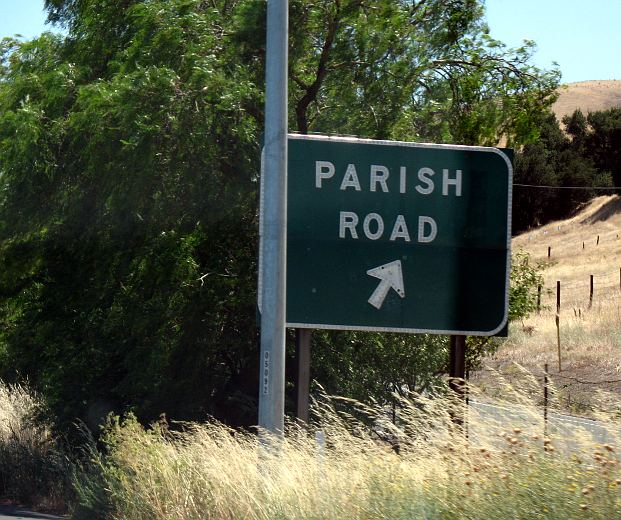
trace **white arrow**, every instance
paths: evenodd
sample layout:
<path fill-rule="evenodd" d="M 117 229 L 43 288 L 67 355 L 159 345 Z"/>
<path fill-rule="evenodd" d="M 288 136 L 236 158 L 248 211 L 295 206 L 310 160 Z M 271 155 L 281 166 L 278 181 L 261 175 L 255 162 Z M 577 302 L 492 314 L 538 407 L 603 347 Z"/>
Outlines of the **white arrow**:
<path fill-rule="evenodd" d="M 391 288 L 397 292 L 402 299 L 405 295 L 403 277 L 401 264 L 401 260 L 397 260 L 368 270 L 367 274 L 382 280 L 369 299 L 368 302 L 377 309 L 381 308 L 388 293 Z"/>

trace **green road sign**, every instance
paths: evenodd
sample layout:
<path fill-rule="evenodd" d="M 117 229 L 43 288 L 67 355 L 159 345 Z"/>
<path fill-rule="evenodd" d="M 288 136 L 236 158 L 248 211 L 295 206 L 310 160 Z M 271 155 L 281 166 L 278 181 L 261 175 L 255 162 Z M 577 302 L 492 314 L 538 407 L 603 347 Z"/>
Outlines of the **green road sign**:
<path fill-rule="evenodd" d="M 287 325 L 291 327 L 478 335 L 492 335 L 502 330 L 507 320 L 510 253 L 511 161 L 500 149 L 492 148 L 377 141 L 346 138 L 290 135 L 288 157 L 287 290 Z"/>
<path fill-rule="evenodd" d="M 493 335 L 504 329 L 507 321 L 510 254 L 511 161 L 503 151 L 493 148 L 378 141 L 347 138 L 289 135 L 287 254 L 287 325 L 291 327 L 481 335 Z"/>

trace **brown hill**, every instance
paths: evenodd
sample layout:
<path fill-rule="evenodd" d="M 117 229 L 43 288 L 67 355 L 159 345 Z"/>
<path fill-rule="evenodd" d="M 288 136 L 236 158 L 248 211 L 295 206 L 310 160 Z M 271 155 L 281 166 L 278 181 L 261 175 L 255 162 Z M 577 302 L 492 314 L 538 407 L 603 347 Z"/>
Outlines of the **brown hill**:
<path fill-rule="evenodd" d="M 579 108 L 585 115 L 589 112 L 597 111 L 617 107 L 621 107 L 621 80 L 595 80 L 567 84 L 561 86 L 559 98 L 553 106 L 553 110 L 559 120 L 564 116 L 572 113 Z"/>

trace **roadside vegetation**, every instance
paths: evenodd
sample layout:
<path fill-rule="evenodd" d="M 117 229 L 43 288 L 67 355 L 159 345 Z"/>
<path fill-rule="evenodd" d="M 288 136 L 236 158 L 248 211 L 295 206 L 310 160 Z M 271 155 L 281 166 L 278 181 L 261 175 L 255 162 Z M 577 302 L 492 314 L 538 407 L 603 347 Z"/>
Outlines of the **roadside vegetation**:
<path fill-rule="evenodd" d="M 133 418 L 110 418 L 104 432 L 105 451 L 92 456 L 90 476 L 79 483 L 81 503 L 74 518 L 105 518 L 138 520 L 193 519 L 378 519 L 497 519 L 568 518 L 611 519 L 621 514 L 621 473 L 615 444 L 595 445 L 586 432 L 576 431 L 569 437 L 544 436 L 540 409 L 527 403 L 524 396 L 507 389 L 506 397 L 513 402 L 521 400 L 520 410 L 529 420 L 510 427 L 472 416 L 466 418 L 470 439 L 452 420 L 464 411 L 463 404 L 450 396 L 416 397 L 401 401 L 395 425 L 384 409 L 324 398 L 314 408 L 315 420 L 309 430 L 290 424 L 285 438 L 266 448 L 256 435 L 230 429 L 218 423 L 176 425 L 174 432 L 163 422 L 146 429 Z M 353 418 L 364 416 L 364 422 Z"/>
<path fill-rule="evenodd" d="M 55 437 L 52 424 L 46 418 L 46 411 L 43 399 L 23 385 L 10 385 L 0 381 L 0 497 L 19 503 L 24 503 L 48 510 L 59 511 L 64 510 L 69 502 L 73 500 L 73 488 L 71 483 L 73 466 L 64 443 Z"/>
<path fill-rule="evenodd" d="M 12 403 L 11 434 L 0 437 L 1 466 L 15 468 L 3 474 L 3 484 L 11 482 L 26 500 L 52 492 L 57 510 L 64 504 L 76 520 L 259 519 L 293 519 L 316 518 L 348 519 L 451 518 L 492 519 L 571 518 L 610 519 L 621 514 L 621 468 L 618 454 L 621 438 L 619 424 L 600 415 L 600 423 L 610 428 L 610 437 L 605 444 L 594 442 L 589 432 L 576 427 L 568 434 L 546 430 L 541 406 L 525 387 L 505 379 L 502 394 L 486 402 L 519 410 L 519 416 L 511 422 L 464 407 L 464 402 L 439 386 L 427 394 L 398 399 L 395 416 L 385 407 L 320 395 L 313 405 L 311 426 L 304 427 L 289 422 L 285 437 L 268 445 L 254 433 L 231 428 L 214 421 L 203 423 L 168 423 L 164 418 L 146 428 L 133 417 L 108 416 L 98 441 L 86 434 L 86 446 L 79 457 L 68 457 L 46 432 L 28 422 L 34 401 L 24 388 L 1 388 L 3 411 Z M 486 397 L 480 389 L 471 385 L 468 390 L 471 399 Z"/>

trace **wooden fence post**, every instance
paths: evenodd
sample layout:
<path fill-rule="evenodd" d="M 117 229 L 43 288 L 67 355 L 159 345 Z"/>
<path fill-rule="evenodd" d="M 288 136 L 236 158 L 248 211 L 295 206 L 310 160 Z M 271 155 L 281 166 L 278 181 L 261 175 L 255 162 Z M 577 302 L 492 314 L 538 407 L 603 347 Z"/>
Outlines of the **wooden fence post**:
<path fill-rule="evenodd" d="M 551 248 L 552 247 L 548 246 L 548 258 L 552 257 L 551 256 Z"/>
<path fill-rule="evenodd" d="M 591 274 L 590 277 L 590 288 L 589 303 L 588 307 L 589 309 L 592 307 L 594 290 L 594 275 Z"/>
<path fill-rule="evenodd" d="M 557 310 L 555 318 L 556 327 L 557 331 L 557 342 L 558 364 L 559 372 L 563 371 L 562 370 L 561 351 L 560 328 L 560 306 L 561 298 L 560 300 L 561 290 L 561 285 L 560 281 L 557 281 Z"/>
<path fill-rule="evenodd" d="M 546 441 L 547 434 L 548 412 L 548 366 L 547 362 L 544 366 L 544 404 L 543 402 L 544 408 L 544 430 L 543 428 L 544 444 Z"/>
<path fill-rule="evenodd" d="M 465 368 L 465 360 L 466 336 L 460 335 L 450 335 L 449 378 L 449 385 L 458 395 L 463 396 L 464 394 Z"/>
<path fill-rule="evenodd" d="M 601 236 L 597 235 L 597 240 L 596 245 L 599 245 L 600 237 Z"/>
<path fill-rule="evenodd" d="M 540 285 L 538 285 L 537 296 L 537 313 L 540 314 L 541 304 L 541 298 L 542 286 Z M 621 268 L 620 270 L 620 278 L 621 276 Z"/>

